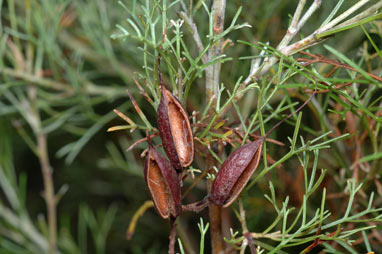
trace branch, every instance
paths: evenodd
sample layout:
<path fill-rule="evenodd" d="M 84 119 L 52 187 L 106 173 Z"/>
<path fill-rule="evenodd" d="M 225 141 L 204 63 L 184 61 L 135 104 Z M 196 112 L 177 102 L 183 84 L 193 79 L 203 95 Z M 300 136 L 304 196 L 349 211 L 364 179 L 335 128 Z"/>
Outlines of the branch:
<path fill-rule="evenodd" d="M 225 16 L 226 0 L 214 0 L 213 3 L 211 12 L 213 24 L 212 23 L 213 29 L 213 36 L 215 37 L 222 33 L 224 29 L 224 20 Z M 216 64 L 206 67 L 206 92 L 207 98 L 211 98 L 215 94 L 219 94 L 219 78 L 221 63 L 216 63 Z M 216 57 L 221 53 L 223 38 L 212 45 L 208 52 L 207 57 L 207 62 Z"/>
<path fill-rule="evenodd" d="M 175 250 L 176 236 L 176 219 L 172 219 L 170 220 L 171 226 L 169 240 L 169 254 L 175 254 Z"/>
<path fill-rule="evenodd" d="M 212 251 L 213 254 L 219 254 L 224 253 L 225 244 L 222 232 L 221 217 L 221 207 L 214 205 L 209 205 L 209 214 L 210 228 Z M 219 90 L 219 80 L 221 63 L 217 63 L 206 68 L 206 77 L 205 81 L 206 91 L 206 104 L 209 104 L 209 99 L 214 95 L 218 94 Z M 214 0 L 212 5 L 212 9 L 211 13 L 212 17 L 212 26 L 213 32 L 212 36 L 215 37 L 222 33 L 224 29 L 224 20 L 225 16 L 226 0 Z M 223 37 L 212 45 L 207 54 L 207 62 L 221 54 L 221 51 L 223 43 Z M 212 156 L 208 161 L 208 169 L 212 168 L 216 163 L 215 159 Z M 214 115 L 214 109 L 216 105 L 216 99 L 212 101 L 210 108 L 210 115 Z"/>
<path fill-rule="evenodd" d="M 178 14 L 185 22 L 195 42 L 199 52 L 199 54 L 202 54 L 204 47 L 202 42 L 196 25 L 193 21 L 191 17 L 190 17 L 183 11 Z M 207 62 L 207 57 L 208 56 L 204 55 L 202 57 L 202 62 L 205 63 Z"/>
<path fill-rule="evenodd" d="M 277 48 L 281 48 L 289 44 L 289 43 L 293 38 L 297 32 L 297 29 L 296 31 L 299 22 L 298 22 L 300 18 L 304 7 L 306 3 L 306 0 L 300 0 L 292 19 L 291 23 L 288 29 L 286 34 L 280 43 Z"/>
<path fill-rule="evenodd" d="M 43 196 L 45 200 L 47 208 L 48 228 L 49 233 L 48 236 L 49 250 L 49 254 L 53 254 L 56 252 L 57 234 L 57 223 L 56 208 L 57 200 L 54 191 L 54 186 L 52 174 L 52 168 L 50 164 L 48 152 L 47 142 L 47 138 L 42 128 L 42 123 L 40 114 L 37 107 L 36 100 L 37 92 L 36 87 L 28 87 L 28 97 L 30 106 L 27 110 L 30 117 L 29 123 L 36 137 L 37 141 L 37 149 L 39 162 L 40 162 L 44 185 L 44 192 Z"/>
<path fill-rule="evenodd" d="M 249 239 L 250 237 L 252 241 L 252 238 L 250 234 L 249 233 L 246 222 L 246 215 L 243 204 L 242 199 L 243 198 L 239 198 L 239 212 L 240 217 L 239 218 L 241 225 L 242 229 L 242 233 L 244 237 L 240 248 L 240 254 L 244 254 L 247 247 L 249 243 Z M 252 250 L 254 246 L 251 247 L 251 254 L 255 254 L 252 251 Z"/>
<path fill-rule="evenodd" d="M 26 72 L 9 68 L 4 68 L 0 70 L 0 73 L 14 78 L 23 80 L 34 85 L 45 88 L 68 93 L 70 95 L 74 94 L 76 91 L 70 83 L 64 83 L 30 74 Z M 82 83 L 84 91 L 90 95 L 119 95 L 123 94 L 125 89 L 118 89 L 110 87 L 98 86 L 93 83 L 89 81 L 83 81 Z"/>
<path fill-rule="evenodd" d="M 371 0 L 361 0 L 339 16 L 318 30 L 320 30 L 324 31 L 334 27 L 350 15 L 359 9 L 368 2 Z"/>
<path fill-rule="evenodd" d="M 354 23 L 358 22 L 357 21 L 367 17 L 371 15 L 376 13 L 381 7 L 382 9 L 382 2 L 380 2 L 375 4 L 366 10 L 362 12 L 354 17 L 342 23 L 341 25 L 344 26 Z"/>
<path fill-rule="evenodd" d="M 303 26 L 311 16 L 318 8 L 321 4 L 321 0 L 315 0 L 302 18 L 297 23 L 297 21 L 301 15 L 302 8 L 305 3 L 305 0 L 300 0 L 299 4 L 296 9 L 295 13 L 287 33 L 277 48 L 281 54 L 288 56 L 292 55 L 300 51 L 313 46 L 328 38 L 329 37 L 319 36 L 332 29 L 351 24 L 354 24 L 360 21 L 364 18 L 376 12 L 380 8 L 382 7 L 382 2 L 380 1 L 354 17 L 346 21 L 344 21 L 347 17 L 359 9 L 371 0 L 363 0 L 354 5 L 329 23 L 319 28 L 305 38 L 298 41 L 290 45 L 288 45 L 295 35 L 300 31 Z M 265 59 L 262 65 L 257 68 L 252 70 L 242 85 L 243 88 L 249 84 L 254 80 L 256 80 L 269 71 L 279 60 L 278 56 L 273 56 Z"/>

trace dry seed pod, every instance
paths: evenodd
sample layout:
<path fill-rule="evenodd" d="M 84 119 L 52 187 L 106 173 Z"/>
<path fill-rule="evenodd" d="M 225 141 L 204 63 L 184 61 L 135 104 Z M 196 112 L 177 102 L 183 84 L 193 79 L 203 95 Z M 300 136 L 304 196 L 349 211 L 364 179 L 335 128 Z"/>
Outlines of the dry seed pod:
<path fill-rule="evenodd" d="M 295 111 L 291 113 L 272 127 L 264 136 L 251 143 L 244 145 L 233 152 L 223 163 L 214 181 L 209 197 L 209 201 L 217 205 L 228 207 L 238 196 L 247 183 L 258 166 L 261 155 L 262 146 L 266 138 L 281 124 L 299 111 L 308 104 L 308 102 L 312 99 L 316 92 L 316 89 L 313 94 Z"/>
<path fill-rule="evenodd" d="M 176 172 L 173 168 L 170 162 L 165 158 L 150 144 L 149 150 L 146 161 L 144 172 L 145 176 L 145 180 L 154 203 L 156 209 L 162 218 L 176 217 L 180 214 L 181 210 L 181 193 L 180 184 Z"/>
<path fill-rule="evenodd" d="M 161 84 L 162 97 L 158 109 L 158 125 L 164 149 L 169 158 L 172 165 L 179 170 L 190 165 L 192 163 L 194 155 L 194 148 L 192 131 L 188 117 L 186 112 L 179 101 Z"/>
<path fill-rule="evenodd" d="M 214 181 L 209 198 L 211 202 L 217 205 L 222 205 L 223 207 L 227 207 L 235 200 L 247 183 L 258 166 L 261 155 L 262 145 L 264 141 L 264 137 L 239 148 L 232 153 L 230 155 L 223 163 Z"/>

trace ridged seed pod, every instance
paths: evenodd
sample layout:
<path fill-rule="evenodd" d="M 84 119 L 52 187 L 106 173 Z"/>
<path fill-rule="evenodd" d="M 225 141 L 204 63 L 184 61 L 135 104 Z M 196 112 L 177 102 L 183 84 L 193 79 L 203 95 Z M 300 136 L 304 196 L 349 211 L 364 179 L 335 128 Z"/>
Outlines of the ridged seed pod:
<path fill-rule="evenodd" d="M 186 112 L 179 101 L 162 85 L 161 86 L 162 97 L 158 109 L 158 125 L 164 149 L 172 165 L 178 170 L 188 166 L 192 163 L 194 155 L 194 148 L 192 131 L 188 117 Z"/>
<path fill-rule="evenodd" d="M 144 171 L 145 179 L 147 185 L 152 198 L 156 209 L 162 218 L 166 219 L 170 217 L 176 218 L 180 214 L 181 210 L 181 190 L 179 180 L 176 172 L 169 161 L 164 157 L 150 144 L 149 151 L 147 157 Z"/>
<path fill-rule="evenodd" d="M 214 181 L 209 198 L 210 202 L 216 205 L 227 207 L 236 199 L 251 177 L 258 166 L 261 155 L 262 145 L 264 141 L 264 137 L 248 144 L 244 145 L 233 152 L 223 163 Z"/>

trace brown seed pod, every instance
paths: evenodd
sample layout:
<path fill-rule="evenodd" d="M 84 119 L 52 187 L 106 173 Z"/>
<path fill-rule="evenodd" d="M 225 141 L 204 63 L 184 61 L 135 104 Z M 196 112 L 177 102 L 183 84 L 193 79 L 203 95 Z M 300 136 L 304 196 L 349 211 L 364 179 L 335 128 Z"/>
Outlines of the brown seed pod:
<path fill-rule="evenodd" d="M 295 111 L 291 113 L 272 127 L 264 136 L 251 143 L 242 146 L 233 152 L 223 163 L 215 179 L 208 199 L 211 203 L 225 207 L 228 207 L 239 195 L 257 168 L 261 157 L 262 146 L 266 138 L 282 123 L 306 106 L 308 102 L 312 99 L 316 92 L 316 89 L 313 94 Z"/>
<path fill-rule="evenodd" d="M 192 131 L 188 116 L 186 112 L 179 101 L 167 90 L 163 84 L 161 84 L 162 97 L 158 109 L 158 125 L 164 149 L 172 165 L 178 170 L 188 166 L 192 163 L 194 155 L 194 148 Z"/>
<path fill-rule="evenodd" d="M 247 183 L 258 166 L 261 155 L 262 145 L 264 141 L 264 137 L 242 146 L 233 152 L 223 163 L 214 181 L 209 198 L 210 202 L 220 206 L 227 207 L 235 200 Z"/>
<path fill-rule="evenodd" d="M 173 168 L 170 162 L 164 157 L 150 144 L 144 171 L 145 179 L 147 185 L 151 196 L 153 200 L 155 207 L 161 217 L 165 219 L 171 217 L 176 218 L 180 214 L 181 210 L 181 192 L 180 185 L 176 171 Z"/>

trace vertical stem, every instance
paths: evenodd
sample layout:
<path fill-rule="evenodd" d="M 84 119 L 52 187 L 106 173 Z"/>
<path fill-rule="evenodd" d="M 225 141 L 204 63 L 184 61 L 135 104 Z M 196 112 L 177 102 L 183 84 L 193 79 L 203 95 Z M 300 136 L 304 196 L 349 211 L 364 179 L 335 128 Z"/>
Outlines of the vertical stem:
<path fill-rule="evenodd" d="M 38 157 L 41 167 L 44 185 L 44 192 L 43 196 L 47 207 L 48 235 L 49 254 L 56 254 L 57 229 L 56 208 L 57 201 L 55 196 L 52 172 L 52 168 L 49 159 L 47 141 L 47 137 L 42 127 L 42 123 L 37 104 L 37 87 L 33 86 L 28 86 L 27 93 L 30 107 L 26 107 L 27 113 L 30 117 L 27 119 L 37 139 L 37 151 Z M 25 67 L 19 70 L 39 79 L 40 66 L 36 66 L 35 70 L 33 70 L 34 56 L 34 47 L 32 43 L 28 41 L 26 52 L 26 57 L 27 63 Z M 30 0 L 25 0 L 26 24 L 28 34 L 32 36 L 31 4 Z"/>
<path fill-rule="evenodd" d="M 215 254 L 224 254 L 225 244 L 223 237 L 221 226 L 221 218 L 222 220 L 221 213 L 222 207 L 210 204 L 209 209 L 209 213 L 210 231 L 211 237 L 212 253 Z"/>
<path fill-rule="evenodd" d="M 224 254 L 225 246 L 222 229 L 222 207 L 211 204 L 210 203 L 208 207 L 209 209 L 209 218 L 210 228 L 211 242 L 212 254 Z M 214 166 L 215 166 L 217 161 L 214 157 L 210 155 L 207 162 L 208 168 L 209 171 L 214 173 L 215 171 L 213 170 L 209 170 Z M 212 185 L 213 181 L 209 181 L 208 180 L 207 185 L 208 192 L 212 191 L 211 190 Z"/>
<path fill-rule="evenodd" d="M 47 207 L 49 234 L 48 238 L 49 244 L 49 253 L 54 254 L 56 250 L 56 227 L 57 229 L 56 220 L 56 200 L 54 192 L 54 188 L 52 174 L 52 170 L 50 164 L 48 155 L 47 142 L 46 135 L 40 132 L 37 137 L 37 143 L 39 158 L 40 163 L 43 176 L 44 186 L 45 190 L 44 191 L 44 196 Z"/>
<path fill-rule="evenodd" d="M 214 36 L 218 35 L 223 32 L 224 26 L 225 11 L 226 5 L 226 0 L 214 0 L 212 5 L 213 27 L 213 34 Z M 211 98 L 215 94 L 219 93 L 219 78 L 221 63 L 217 63 L 208 67 L 206 70 L 206 88 L 207 98 Z M 207 57 L 208 61 L 217 56 L 221 53 L 222 43 L 223 45 L 223 38 L 211 46 L 210 50 L 208 52 Z"/>
<path fill-rule="evenodd" d="M 240 222 L 242 226 L 242 233 L 244 237 L 241 247 L 240 252 L 240 254 L 244 254 L 247 247 L 248 245 L 250 248 L 251 254 L 256 254 L 256 250 L 254 245 L 252 237 L 249 231 L 248 230 L 246 222 L 246 215 L 243 203 L 241 196 L 238 200 L 239 201 L 240 221 Z"/>
<path fill-rule="evenodd" d="M 209 214 L 210 228 L 212 251 L 213 254 L 224 254 L 225 243 L 223 237 L 221 223 L 221 209 L 223 208 L 213 205 L 209 205 Z M 206 68 L 206 104 L 208 104 L 209 100 L 213 95 L 217 95 L 219 91 L 219 80 L 221 64 L 217 63 Z M 214 36 L 218 35 L 223 32 L 224 26 L 225 11 L 226 5 L 226 0 L 214 0 L 212 5 L 213 35 Z M 210 47 L 207 56 L 207 62 L 220 54 L 222 46 L 223 38 Z M 216 104 L 216 100 L 214 100 L 211 105 L 209 115 L 213 115 Z M 209 170 L 216 162 L 214 158 L 210 158 L 208 165 Z"/>
<path fill-rule="evenodd" d="M 171 226 L 169 240 L 169 254 L 175 254 L 175 250 L 176 234 L 176 220 L 177 219 L 173 218 L 170 220 Z"/>
<path fill-rule="evenodd" d="M 37 98 L 37 87 L 28 87 L 28 96 L 30 104 L 29 113 L 34 121 L 30 121 L 30 124 L 33 130 L 37 140 L 37 151 L 43 177 L 44 185 L 44 197 L 47 207 L 48 229 L 49 254 L 54 254 L 56 251 L 56 230 L 57 226 L 56 221 L 56 199 L 54 191 L 54 187 L 52 175 L 52 167 L 51 167 L 48 154 L 47 139 L 46 135 L 43 130 L 41 124 L 41 118 L 37 106 L 36 102 Z"/>

